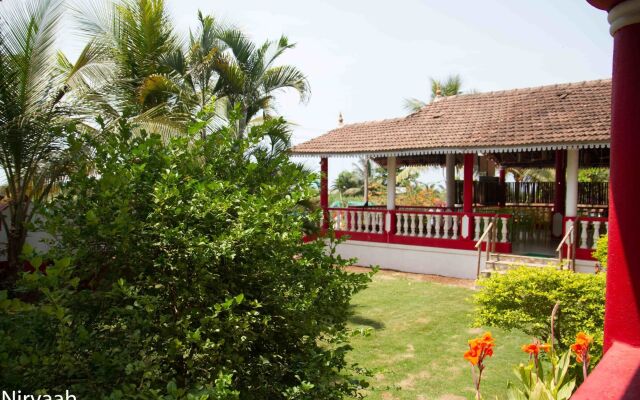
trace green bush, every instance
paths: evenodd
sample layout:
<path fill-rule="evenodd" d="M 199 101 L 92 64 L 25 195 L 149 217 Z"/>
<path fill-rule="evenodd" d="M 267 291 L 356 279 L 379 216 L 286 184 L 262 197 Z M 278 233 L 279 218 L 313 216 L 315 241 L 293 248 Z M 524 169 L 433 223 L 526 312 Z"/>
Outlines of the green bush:
<path fill-rule="evenodd" d="M 598 240 L 596 246 L 596 250 L 592 253 L 593 257 L 597 260 L 599 265 L 603 270 L 607 269 L 608 245 L 608 235 L 602 235 Z"/>
<path fill-rule="evenodd" d="M 94 156 L 85 166 L 94 173 L 73 175 L 47 213 L 47 226 L 57 241 L 48 257 L 58 261 L 44 273 L 25 274 L 19 290 L 0 298 L 0 388 L 58 393 L 68 389 L 79 398 L 138 399 L 339 399 L 356 394 L 366 384 L 352 377 L 353 368 L 344 360 L 348 350 L 346 322 L 350 297 L 366 285 L 370 276 L 344 272 L 345 261 L 327 252 L 324 240 L 303 244 L 302 228 L 305 223 L 319 221 L 320 212 L 307 213 L 299 204 L 309 197 L 314 176 L 289 161 L 286 151 L 271 144 L 288 135 L 283 120 L 271 120 L 250 130 L 248 139 L 238 140 L 230 127 L 213 133 L 204 141 L 184 137 L 165 144 L 158 135 L 132 136 L 127 125 L 114 132 L 105 132 L 106 143 L 94 142 Z"/>
<path fill-rule="evenodd" d="M 523 267 L 506 272 L 502 275 L 495 275 L 480 282 L 481 289 L 474 297 L 475 307 L 475 324 L 500 327 L 508 330 L 519 329 L 529 335 L 548 341 L 550 333 L 550 314 L 556 302 L 561 302 L 555 327 L 556 339 L 561 350 L 567 350 L 578 332 L 584 331 L 594 336 L 594 355 L 597 359 L 601 353 L 604 317 L 605 287 L 606 274 L 584 274 L 557 270 L 553 268 L 531 268 Z"/>

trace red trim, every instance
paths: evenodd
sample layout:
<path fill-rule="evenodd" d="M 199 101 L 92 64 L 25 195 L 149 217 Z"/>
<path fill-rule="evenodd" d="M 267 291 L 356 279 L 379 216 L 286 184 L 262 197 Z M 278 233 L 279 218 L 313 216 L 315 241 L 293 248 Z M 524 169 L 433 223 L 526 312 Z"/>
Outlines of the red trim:
<path fill-rule="evenodd" d="M 637 203 L 640 198 L 640 171 L 637 167 L 640 144 L 640 114 L 638 110 L 640 99 L 640 24 L 634 24 L 619 29 L 614 36 L 613 76 L 612 85 L 612 116 L 611 135 L 609 239 L 606 306 L 605 315 L 605 349 L 609 348 L 615 340 L 635 346 L 640 346 L 640 252 L 638 246 L 638 228 L 640 224 L 640 208 Z"/>
<path fill-rule="evenodd" d="M 474 154 L 464 154 L 464 171 L 463 194 L 463 211 L 466 213 L 473 213 L 473 180 L 474 158 Z"/>
<path fill-rule="evenodd" d="M 499 197 L 498 206 L 503 207 L 505 206 L 506 202 L 506 170 L 504 167 L 500 167 L 499 174 Z"/>
<path fill-rule="evenodd" d="M 566 150 L 556 150 L 555 155 L 555 180 L 554 203 L 554 213 L 559 213 L 563 215 L 565 214 L 566 190 L 566 170 L 567 164 L 566 157 L 567 153 Z"/>
<path fill-rule="evenodd" d="M 329 205 L 328 184 L 328 158 L 320 158 L 320 171 L 321 175 L 320 186 L 320 207 L 324 210 L 323 217 L 323 223 L 322 225 L 323 229 L 327 229 L 328 227 L 329 216 L 327 210 Z"/>
<path fill-rule="evenodd" d="M 603 10 L 608 11 L 618 4 L 624 1 L 625 0 L 587 0 L 588 3 L 597 8 Z"/>
<path fill-rule="evenodd" d="M 347 231 L 336 231 L 336 237 L 345 237 L 352 240 L 371 242 L 385 243 L 455 249 L 462 250 L 475 250 L 475 241 L 461 236 L 461 228 L 458 233 L 459 239 L 440 239 L 414 236 L 396 235 L 396 215 L 399 211 L 393 210 L 375 210 L 384 213 L 385 222 L 388 214 L 390 214 L 391 224 L 388 230 L 386 228 L 384 233 L 371 233 Z M 468 215 L 470 219 L 470 236 L 473 237 L 473 222 L 475 216 L 482 217 L 487 217 L 512 218 L 510 214 L 470 214 L 450 212 L 426 212 L 418 211 L 404 212 L 400 211 L 399 213 L 405 214 L 426 215 L 449 215 L 458 216 L 461 223 L 463 215 Z M 496 251 L 503 253 L 512 253 L 512 243 L 502 243 L 498 242 L 496 245 Z M 350 208 L 330 208 L 327 214 L 331 211 L 355 211 L 358 209 Z M 346 218 L 350 218 L 349 213 Z M 483 250 L 485 245 L 483 242 Z"/>
<path fill-rule="evenodd" d="M 640 399 L 640 359 L 640 348 L 627 345 L 619 342 L 615 342 L 611 346 L 607 353 L 603 357 L 596 368 L 588 377 L 588 378 L 571 397 L 571 400 L 575 400 Z"/>
<path fill-rule="evenodd" d="M 358 232 L 336 231 L 336 237 L 346 237 L 347 239 L 359 241 L 396 244 L 428 247 L 443 248 L 461 250 L 476 250 L 475 245 L 475 241 L 466 239 L 439 239 L 409 236 L 401 236 L 393 234 L 375 234 Z M 512 243 L 496 243 L 496 251 L 503 253 L 512 253 Z M 484 242 L 482 247 L 485 248 Z"/>
<path fill-rule="evenodd" d="M 576 259 L 582 260 L 595 261 L 597 260 L 593 256 L 594 249 L 589 248 L 585 249 L 579 247 L 579 243 L 581 239 L 579 234 L 577 237 L 578 244 L 576 248 Z M 603 223 L 607 222 L 607 218 L 595 217 L 578 217 L 578 224 L 580 224 L 580 221 L 588 221 L 590 222 L 599 221 Z M 563 217 L 562 228 L 562 236 L 566 235 L 566 221 L 575 221 L 577 217 Z M 563 253 L 566 257 L 567 252 L 566 245 L 563 249 Z"/>

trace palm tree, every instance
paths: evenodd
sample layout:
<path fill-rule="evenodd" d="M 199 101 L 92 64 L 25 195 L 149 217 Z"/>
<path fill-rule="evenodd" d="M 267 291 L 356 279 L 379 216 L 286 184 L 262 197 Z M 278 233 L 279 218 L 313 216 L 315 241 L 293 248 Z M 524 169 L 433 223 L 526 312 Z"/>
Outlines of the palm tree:
<path fill-rule="evenodd" d="M 296 67 L 289 65 L 275 65 L 276 61 L 285 51 L 294 47 L 284 35 L 278 41 L 267 41 L 258 47 L 239 30 L 234 28 L 227 28 L 219 33 L 218 38 L 224 45 L 223 51 L 215 58 L 217 71 L 219 78 L 214 91 L 225 97 L 230 105 L 239 107 L 240 116 L 238 134 L 243 135 L 247 125 L 262 111 L 262 118 L 269 118 L 271 113 L 275 110 L 274 96 L 276 92 L 287 89 L 294 89 L 300 96 L 301 100 L 305 101 L 310 93 L 310 89 L 306 76 Z"/>
<path fill-rule="evenodd" d="M 430 78 L 431 86 L 431 102 L 439 95 L 444 96 L 451 96 L 461 94 L 462 80 L 458 74 L 448 76 L 446 80 L 437 80 L 433 78 Z M 413 98 L 405 99 L 404 107 L 408 112 L 413 113 L 418 111 L 428 104 L 420 99 Z"/>
<path fill-rule="evenodd" d="M 0 164 L 6 180 L 6 187 L 3 200 L 7 207 L 1 218 L 2 226 L 7 233 L 7 246 L 6 253 L 9 267 L 3 271 L 2 285 L 8 285 L 17 275 L 20 255 L 25 242 L 29 227 L 39 207 L 50 195 L 56 184 L 67 172 L 72 160 L 66 139 L 68 131 L 73 129 L 72 112 L 79 105 L 73 101 L 80 97 L 76 93 L 78 82 L 96 75 L 90 66 L 92 58 L 91 51 L 86 48 L 76 63 L 59 64 L 54 47 L 59 24 L 64 8 L 61 0 L 31 0 L 25 2 L 2 4 L 0 12 Z"/>
<path fill-rule="evenodd" d="M 356 195 L 362 192 L 363 182 L 358 175 L 358 174 L 352 171 L 342 171 L 334 182 L 331 189 L 338 193 L 340 197 L 340 202 L 343 203 L 343 195 Z"/>
<path fill-rule="evenodd" d="M 181 43 L 165 7 L 164 0 L 124 0 L 117 3 L 81 3 L 83 8 L 77 10 L 80 31 L 87 37 L 95 55 L 93 62 L 111 72 L 109 79 L 88 81 L 86 91 L 92 95 L 87 97 L 108 123 L 115 124 L 123 117 L 143 129 L 167 135 L 184 132 L 189 116 L 181 106 L 174 94 L 182 92 L 174 80 L 175 68 L 171 63 L 181 51 Z"/>

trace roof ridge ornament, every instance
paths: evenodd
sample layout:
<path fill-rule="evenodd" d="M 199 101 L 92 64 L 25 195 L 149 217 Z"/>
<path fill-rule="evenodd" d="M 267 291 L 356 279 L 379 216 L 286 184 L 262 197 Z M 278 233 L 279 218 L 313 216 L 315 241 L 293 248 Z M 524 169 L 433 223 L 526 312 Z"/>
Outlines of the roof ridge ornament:
<path fill-rule="evenodd" d="M 340 112 L 338 118 L 338 126 L 341 127 L 344 125 L 344 120 L 342 112 Z"/>

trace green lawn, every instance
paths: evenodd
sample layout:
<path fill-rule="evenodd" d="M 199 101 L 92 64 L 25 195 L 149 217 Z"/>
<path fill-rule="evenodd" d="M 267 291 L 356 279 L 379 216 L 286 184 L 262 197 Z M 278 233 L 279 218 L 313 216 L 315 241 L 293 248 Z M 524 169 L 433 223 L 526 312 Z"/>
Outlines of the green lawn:
<path fill-rule="evenodd" d="M 371 386 L 367 399 L 432 399 L 449 400 L 474 398 L 470 365 L 462 356 L 467 347 L 468 339 L 481 333 L 485 330 L 470 328 L 472 318 L 471 289 L 416 280 L 380 272 L 374 278 L 369 288 L 355 296 L 352 302 L 354 314 L 350 322 L 353 328 L 371 327 L 372 335 L 353 337 L 352 344 L 354 348 L 349 360 L 369 369 L 375 376 L 370 378 Z M 508 380 L 512 380 L 514 365 L 527 360 L 526 355 L 520 351 L 520 346 L 530 340 L 524 334 L 491 328 L 496 344 L 493 357 L 488 359 L 483 380 L 483 399 L 503 398 Z"/>

